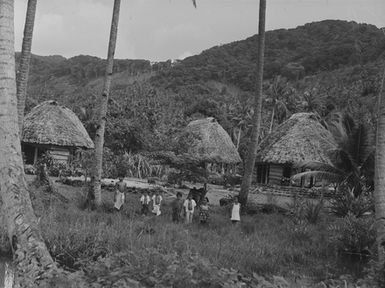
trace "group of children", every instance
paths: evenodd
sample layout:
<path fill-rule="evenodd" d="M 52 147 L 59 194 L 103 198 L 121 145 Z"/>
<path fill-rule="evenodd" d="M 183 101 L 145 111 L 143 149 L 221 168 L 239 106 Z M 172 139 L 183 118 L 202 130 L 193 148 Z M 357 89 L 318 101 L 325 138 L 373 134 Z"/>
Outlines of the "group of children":
<path fill-rule="evenodd" d="M 140 198 L 140 202 L 142 206 L 141 212 L 143 215 L 147 215 L 149 213 L 150 209 L 150 204 L 152 204 L 152 213 L 156 215 L 157 216 L 161 215 L 161 203 L 163 200 L 163 198 L 157 190 L 151 198 L 146 190 Z M 116 183 L 115 188 L 116 186 L 114 197 L 114 206 L 115 210 L 120 211 L 120 210 L 123 205 L 125 201 L 125 192 L 127 188 L 127 184 L 124 182 L 122 177 L 120 177 L 118 182 Z"/>
<path fill-rule="evenodd" d="M 202 224 L 206 224 L 209 220 L 209 209 L 207 197 L 203 198 L 200 203 L 197 204 L 190 193 L 184 201 L 182 198 L 182 193 L 178 192 L 175 200 L 173 200 L 171 204 L 172 212 L 172 220 L 177 223 L 182 221 L 183 216 L 186 224 L 192 223 L 196 210 L 198 210 L 199 222 Z M 148 215 L 150 211 L 150 207 L 152 206 L 152 213 L 157 216 L 161 215 L 161 205 L 163 198 L 160 194 L 159 190 L 156 190 L 155 194 L 151 197 L 145 189 L 140 197 L 141 211 L 141 215 Z M 125 191 L 127 187 L 125 181 L 124 183 L 123 178 L 119 178 L 119 182 L 117 182 L 114 198 L 114 208 L 119 211 L 124 203 L 125 201 Z M 240 205 L 238 201 L 238 197 L 234 197 L 234 201 L 232 205 L 231 214 L 231 221 L 237 224 L 240 220 Z"/>
<path fill-rule="evenodd" d="M 171 205 L 172 209 L 172 220 L 177 223 L 177 222 L 181 222 L 183 216 L 184 216 L 186 225 L 192 223 L 194 215 L 197 205 L 196 201 L 193 199 L 190 193 L 184 201 L 183 201 L 181 192 L 177 192 L 176 199 L 172 201 Z M 204 198 L 199 205 L 198 210 L 199 208 L 199 219 L 200 223 L 204 224 L 208 222 L 209 218 L 209 212 L 208 199 Z"/>

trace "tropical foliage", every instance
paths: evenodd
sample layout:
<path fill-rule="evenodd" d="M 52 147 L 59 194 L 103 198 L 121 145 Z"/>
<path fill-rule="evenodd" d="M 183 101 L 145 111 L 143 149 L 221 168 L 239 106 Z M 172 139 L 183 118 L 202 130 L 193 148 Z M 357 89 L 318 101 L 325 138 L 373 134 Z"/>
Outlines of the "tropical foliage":
<path fill-rule="evenodd" d="M 334 136 L 338 144 L 337 149 L 330 151 L 330 157 L 331 163 L 308 162 L 301 165 L 301 168 L 311 170 L 297 174 L 292 179 L 298 179 L 302 177 L 315 177 L 319 179 L 325 179 L 330 182 L 335 183 L 339 185 L 344 184 L 357 196 L 367 187 L 373 190 L 374 164 L 374 134 L 370 126 L 364 123 L 356 123 L 351 116 L 345 113 L 337 112 L 330 114 L 328 118 L 324 123 Z"/>
<path fill-rule="evenodd" d="M 195 117 L 213 116 L 232 137 L 243 158 L 250 138 L 251 119 L 253 114 L 251 99 L 255 90 L 254 77 L 256 54 L 257 36 L 253 36 L 245 40 L 211 48 L 198 55 L 174 62 L 169 61 L 152 64 L 145 60 L 114 60 L 114 74 L 106 126 L 106 146 L 117 154 L 145 151 L 170 150 L 173 135 Z M 291 114 L 303 111 L 316 112 L 324 118 L 332 111 L 345 109 L 356 119 L 367 119 L 373 127 L 375 99 L 380 87 L 381 69 L 380 61 L 384 56 L 385 41 L 381 31 L 374 26 L 342 21 L 322 21 L 301 26 L 295 29 L 270 31 L 266 33 L 265 78 L 263 87 L 264 99 L 260 139 L 264 137 L 269 131 Z M 45 100 L 53 99 L 75 110 L 93 139 L 96 129 L 96 99 L 103 86 L 105 60 L 89 56 L 78 56 L 68 59 L 58 56 L 32 56 L 26 110 Z M 341 57 L 340 52 L 346 53 Z"/>

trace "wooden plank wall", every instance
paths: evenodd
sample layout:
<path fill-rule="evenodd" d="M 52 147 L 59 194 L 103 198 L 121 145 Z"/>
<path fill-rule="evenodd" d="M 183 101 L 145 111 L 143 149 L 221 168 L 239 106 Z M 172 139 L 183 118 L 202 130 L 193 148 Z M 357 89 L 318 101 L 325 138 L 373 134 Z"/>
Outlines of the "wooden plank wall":
<path fill-rule="evenodd" d="M 54 160 L 67 163 L 70 156 L 70 154 L 69 150 L 65 149 L 52 148 L 50 151 L 50 153 L 52 157 Z"/>
<path fill-rule="evenodd" d="M 270 164 L 269 177 L 269 184 L 281 185 L 281 180 L 283 176 L 283 166 L 278 164 Z"/>

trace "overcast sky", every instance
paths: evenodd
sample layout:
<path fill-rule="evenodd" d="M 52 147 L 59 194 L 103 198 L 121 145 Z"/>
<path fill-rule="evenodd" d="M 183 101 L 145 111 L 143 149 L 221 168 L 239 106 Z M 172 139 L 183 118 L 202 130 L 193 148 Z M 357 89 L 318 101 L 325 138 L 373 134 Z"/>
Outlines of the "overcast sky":
<path fill-rule="evenodd" d="M 116 52 L 116 58 L 146 59 L 156 61 L 171 59 L 180 59 L 200 52 L 213 46 L 247 38 L 257 33 L 258 11 L 258 0 L 197 0 L 198 8 L 194 9 L 190 0 L 122 0 Z M 32 52 L 39 55 L 61 55 L 71 57 L 81 54 L 106 58 L 108 37 L 112 13 L 113 0 L 38 0 Z M 267 0 L 267 30 L 282 28 L 291 28 L 311 22 L 328 19 L 352 20 L 361 23 L 368 23 L 385 28 L 385 0 Z M 15 0 L 16 51 L 20 51 L 27 0 Z"/>

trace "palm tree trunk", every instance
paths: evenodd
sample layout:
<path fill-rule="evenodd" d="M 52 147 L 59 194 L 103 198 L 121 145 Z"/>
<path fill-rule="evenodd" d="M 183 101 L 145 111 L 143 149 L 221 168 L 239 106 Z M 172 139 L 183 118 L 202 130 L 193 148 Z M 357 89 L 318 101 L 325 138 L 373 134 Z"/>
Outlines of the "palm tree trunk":
<path fill-rule="evenodd" d="M 22 46 L 20 61 L 17 73 L 16 81 L 17 85 L 17 100 L 18 120 L 19 130 L 20 136 L 22 133 L 23 119 L 24 117 L 25 103 L 27 91 L 27 87 L 31 54 L 32 39 L 34 26 L 35 14 L 36 10 L 37 0 L 28 0 L 28 4 L 27 9 Z"/>
<path fill-rule="evenodd" d="M 237 146 L 236 147 L 238 151 L 240 144 L 240 142 L 241 134 L 242 130 L 240 126 L 239 129 L 237 139 Z"/>
<path fill-rule="evenodd" d="M 384 86 L 385 70 L 384 66 L 384 73 L 380 92 L 378 101 L 378 105 L 379 109 L 377 119 L 377 130 L 375 160 L 375 175 L 374 184 L 375 188 L 374 192 L 375 208 L 376 218 L 378 254 L 379 259 L 379 266 L 382 271 L 385 267 L 385 91 L 383 87 Z"/>
<path fill-rule="evenodd" d="M 260 131 L 261 121 L 262 99 L 263 63 L 264 59 L 265 31 L 266 0 L 260 0 L 259 15 L 259 30 L 258 32 L 259 36 L 258 47 L 257 70 L 256 93 L 254 101 L 254 107 L 255 107 L 252 121 L 253 125 L 252 129 L 251 140 L 246 161 L 244 175 L 242 180 L 241 189 L 239 196 L 240 203 L 244 205 L 248 202 L 247 201 L 248 195 L 251 184 L 257 150 Z"/>
<path fill-rule="evenodd" d="M 272 112 L 271 121 L 269 129 L 269 134 L 273 133 L 272 132 L 274 122 L 275 112 L 275 108 L 276 104 L 274 103 Z"/>
<path fill-rule="evenodd" d="M 101 182 L 102 168 L 103 154 L 104 138 L 106 118 L 110 88 L 112 80 L 113 66 L 114 56 L 116 44 L 118 23 L 119 19 L 120 4 L 121 0 L 114 0 L 114 4 L 113 11 L 110 35 L 108 50 L 106 72 L 105 76 L 103 92 L 100 98 L 99 105 L 99 113 L 98 126 L 96 131 L 95 142 L 94 167 L 91 180 L 92 190 L 93 195 L 89 195 L 89 198 L 95 198 L 95 206 L 100 206 L 102 201 L 101 200 Z"/>
<path fill-rule="evenodd" d="M 7 226 L 8 234 L 14 254 L 14 260 L 17 265 L 16 278 L 23 285 L 33 284 L 43 273 L 47 273 L 55 269 L 55 265 L 40 234 L 27 189 L 22 161 L 18 122 L 16 89 L 14 47 L 14 0 L 0 0 L 0 99 L 2 99 L 0 106 L 0 123 L 1 127 L 0 140 L 0 193 Z M 22 283 L 20 277 L 23 277 Z"/>

